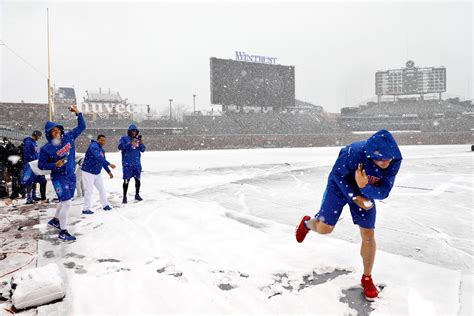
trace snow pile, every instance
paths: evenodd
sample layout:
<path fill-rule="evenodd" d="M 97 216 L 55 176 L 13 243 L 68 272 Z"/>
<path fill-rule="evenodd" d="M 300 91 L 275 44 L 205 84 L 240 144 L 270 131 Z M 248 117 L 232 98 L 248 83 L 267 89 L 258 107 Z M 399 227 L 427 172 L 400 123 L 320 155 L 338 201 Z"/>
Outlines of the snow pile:
<path fill-rule="evenodd" d="M 63 298 L 65 294 L 64 284 L 59 274 L 59 270 L 57 264 L 50 264 L 39 268 L 31 269 L 16 273 L 12 279 L 11 283 L 12 283 L 13 294 L 11 298 L 12 303 L 15 308 L 19 310 L 44 304 Z"/>

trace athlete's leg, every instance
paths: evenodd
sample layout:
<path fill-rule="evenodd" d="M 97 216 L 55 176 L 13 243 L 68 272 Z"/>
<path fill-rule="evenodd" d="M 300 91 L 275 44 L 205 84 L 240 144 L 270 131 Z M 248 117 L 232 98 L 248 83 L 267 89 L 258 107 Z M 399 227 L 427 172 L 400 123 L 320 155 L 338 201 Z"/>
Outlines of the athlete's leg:
<path fill-rule="evenodd" d="M 96 175 L 94 180 L 94 184 L 98 191 L 99 192 L 100 200 L 102 207 L 109 205 L 109 204 L 106 197 L 106 192 L 101 175 L 99 174 L 100 175 Z"/>
<path fill-rule="evenodd" d="M 136 196 L 137 195 L 139 194 L 141 184 L 140 179 L 139 177 L 134 177 L 135 181 Z"/>
<path fill-rule="evenodd" d="M 374 234 L 376 218 L 376 205 L 373 200 L 373 208 L 367 211 L 361 208 L 354 203 L 350 201 L 349 205 L 353 221 L 354 224 L 358 225 L 360 229 L 361 239 L 361 246 L 360 253 L 363 259 L 364 273 L 366 276 L 370 276 L 373 268 L 376 250 L 375 234 Z"/>
<path fill-rule="evenodd" d="M 67 230 L 67 226 L 68 212 L 71 205 L 71 200 L 66 200 L 68 201 L 64 201 L 60 202 L 61 205 L 59 214 L 58 218 L 59 218 L 60 225 L 60 229 L 63 230 Z"/>
<path fill-rule="evenodd" d="M 129 181 L 131 179 L 124 179 L 123 186 L 123 197 L 126 197 L 128 189 Z"/>
<path fill-rule="evenodd" d="M 82 175 L 83 174 L 76 174 L 76 181 L 77 197 L 85 196 L 85 189 L 83 184 Z M 78 173 L 82 173 L 82 171 L 78 171 Z"/>
<path fill-rule="evenodd" d="M 91 208 L 91 202 L 94 184 L 94 176 L 96 175 L 83 171 L 82 174 L 82 180 L 84 184 L 84 204 L 83 209 L 84 211 L 92 209 Z"/>
<path fill-rule="evenodd" d="M 306 227 L 312 230 L 321 234 L 327 234 L 331 233 L 334 229 L 337 222 L 341 214 L 343 208 L 347 201 L 341 197 L 335 188 L 330 185 L 329 184 L 324 193 L 323 198 L 321 205 L 320 210 L 315 217 L 310 220 L 306 222 Z"/>
<path fill-rule="evenodd" d="M 46 180 L 42 180 L 39 182 L 40 186 L 40 195 L 42 201 L 46 200 L 46 187 L 47 183 Z"/>
<path fill-rule="evenodd" d="M 58 206 L 56 210 L 55 218 L 58 218 L 60 223 L 60 229 L 66 229 L 67 223 L 68 211 L 71 205 L 71 200 L 74 194 L 75 184 L 75 176 L 71 176 L 66 178 L 53 180 L 52 183 L 57 195 L 59 201 Z"/>
<path fill-rule="evenodd" d="M 33 182 L 31 186 L 31 198 L 36 199 L 37 195 L 36 197 L 36 182 Z"/>
<path fill-rule="evenodd" d="M 325 223 L 316 218 L 312 218 L 312 219 L 306 222 L 306 227 L 320 234 L 330 234 L 333 230 L 335 226 L 332 226 Z"/>
<path fill-rule="evenodd" d="M 361 242 L 361 246 L 360 253 L 362 257 L 363 261 L 364 271 L 364 275 L 370 276 L 372 271 L 375 259 L 376 249 L 376 243 L 375 238 L 374 229 L 369 229 L 360 227 L 360 232 L 362 241 Z"/>
<path fill-rule="evenodd" d="M 61 202 L 58 202 L 56 207 L 56 211 L 54 217 L 54 219 L 59 220 L 59 216 L 61 208 Z"/>
<path fill-rule="evenodd" d="M 28 184 L 30 185 L 27 185 L 25 189 L 26 191 L 26 195 L 28 200 L 31 200 L 32 198 L 32 196 L 33 184 Z M 13 189 L 13 186 L 12 187 Z"/>

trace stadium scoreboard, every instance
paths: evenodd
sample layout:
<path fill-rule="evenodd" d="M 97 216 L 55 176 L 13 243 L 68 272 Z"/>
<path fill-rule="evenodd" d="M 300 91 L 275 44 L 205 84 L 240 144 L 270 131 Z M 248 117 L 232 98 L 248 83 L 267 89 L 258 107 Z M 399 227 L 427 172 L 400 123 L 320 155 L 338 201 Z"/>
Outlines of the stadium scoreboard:
<path fill-rule="evenodd" d="M 215 58 L 210 59 L 211 104 L 257 107 L 271 107 L 278 108 L 294 106 L 295 98 L 295 67 L 263 63 L 259 63 Z"/>
<path fill-rule="evenodd" d="M 428 67 L 420 68 L 415 66 L 413 61 L 408 61 L 406 64 L 406 68 L 383 71 L 377 71 L 375 76 L 376 86 L 376 95 L 407 95 L 418 94 L 441 93 L 446 91 L 446 68 L 442 67 Z"/>

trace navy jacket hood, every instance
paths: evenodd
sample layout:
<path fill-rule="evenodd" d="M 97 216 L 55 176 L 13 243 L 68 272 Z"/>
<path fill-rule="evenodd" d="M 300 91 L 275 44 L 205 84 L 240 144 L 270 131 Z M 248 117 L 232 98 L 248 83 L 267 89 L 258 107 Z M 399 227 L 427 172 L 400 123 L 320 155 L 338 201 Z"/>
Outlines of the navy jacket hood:
<path fill-rule="evenodd" d="M 397 144 L 391 133 L 389 131 L 382 129 L 373 135 L 367 140 L 365 148 L 366 153 L 366 157 L 371 159 L 378 160 L 391 160 L 389 159 L 397 160 L 401 160 L 402 156 Z"/>
<path fill-rule="evenodd" d="M 138 136 L 139 132 L 139 131 L 136 125 L 135 124 L 131 124 L 128 129 L 127 134 L 129 137 L 133 137 L 131 135 L 131 131 L 136 130 L 136 134 L 135 137 Z"/>
<path fill-rule="evenodd" d="M 63 126 L 56 122 L 47 121 L 45 125 L 45 136 L 47 139 L 49 143 L 51 140 L 50 132 L 53 128 L 57 127 L 61 130 L 61 134 L 64 134 L 64 130 Z"/>

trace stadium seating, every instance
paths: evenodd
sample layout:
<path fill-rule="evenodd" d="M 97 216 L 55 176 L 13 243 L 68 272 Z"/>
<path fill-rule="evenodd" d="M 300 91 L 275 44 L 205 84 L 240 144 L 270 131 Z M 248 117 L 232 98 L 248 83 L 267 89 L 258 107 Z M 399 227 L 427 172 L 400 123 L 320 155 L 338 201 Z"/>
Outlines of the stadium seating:
<path fill-rule="evenodd" d="M 0 125 L 8 126 L 15 129 L 19 131 L 28 131 L 36 129 L 40 129 L 44 127 L 44 123 L 47 119 L 47 104 L 19 103 L 0 103 Z"/>
<path fill-rule="evenodd" d="M 208 115 L 198 116 L 196 115 L 184 116 L 183 123 L 186 135 L 216 135 L 239 134 L 308 134 L 322 132 L 329 132 L 334 129 L 320 118 L 322 116 L 308 113 L 225 113 L 221 115 Z"/>
<path fill-rule="evenodd" d="M 345 131 L 372 131 L 384 128 L 391 130 L 411 130 L 431 132 L 447 132 L 470 131 L 474 126 L 474 116 L 472 103 L 462 102 L 454 103 L 443 100 L 431 100 L 402 99 L 392 102 L 385 101 L 380 103 L 372 102 L 357 107 L 347 108 L 343 108 L 339 120 L 339 127 Z"/>

